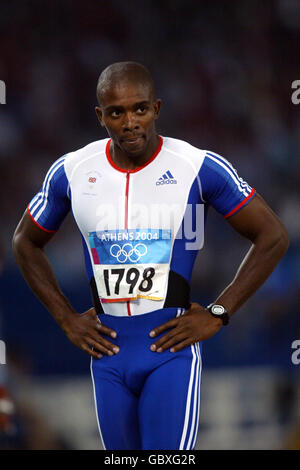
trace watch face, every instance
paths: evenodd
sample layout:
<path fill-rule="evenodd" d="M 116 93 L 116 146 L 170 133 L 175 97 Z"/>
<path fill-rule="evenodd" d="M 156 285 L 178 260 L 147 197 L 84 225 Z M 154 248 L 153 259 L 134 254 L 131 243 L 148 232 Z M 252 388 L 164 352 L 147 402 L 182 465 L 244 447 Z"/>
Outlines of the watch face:
<path fill-rule="evenodd" d="M 223 315 L 225 311 L 225 308 L 223 306 L 219 305 L 213 305 L 211 309 L 211 310 L 214 315 Z"/>

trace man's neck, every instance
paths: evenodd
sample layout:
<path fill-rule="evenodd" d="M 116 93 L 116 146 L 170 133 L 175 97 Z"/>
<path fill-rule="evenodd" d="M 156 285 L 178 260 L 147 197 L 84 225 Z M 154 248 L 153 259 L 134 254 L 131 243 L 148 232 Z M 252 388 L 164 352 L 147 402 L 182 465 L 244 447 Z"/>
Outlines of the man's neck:
<path fill-rule="evenodd" d="M 114 144 L 113 140 L 111 140 L 110 147 L 109 151 L 112 159 L 115 164 L 119 167 L 126 170 L 133 170 L 141 166 L 145 165 L 155 152 L 158 146 L 159 142 L 159 137 L 156 133 L 151 141 L 150 140 L 146 149 L 144 153 L 138 156 L 131 156 L 122 151 L 118 146 Z"/>

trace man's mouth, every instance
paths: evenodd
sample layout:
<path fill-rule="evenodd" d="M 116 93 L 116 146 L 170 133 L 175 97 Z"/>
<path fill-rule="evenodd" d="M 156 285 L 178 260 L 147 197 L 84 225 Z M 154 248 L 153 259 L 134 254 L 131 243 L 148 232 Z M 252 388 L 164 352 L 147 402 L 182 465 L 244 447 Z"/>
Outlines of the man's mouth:
<path fill-rule="evenodd" d="M 137 137 L 125 138 L 127 139 L 122 139 L 122 142 L 129 145 L 134 145 L 139 142 L 142 138 L 142 136 L 135 136 Z"/>

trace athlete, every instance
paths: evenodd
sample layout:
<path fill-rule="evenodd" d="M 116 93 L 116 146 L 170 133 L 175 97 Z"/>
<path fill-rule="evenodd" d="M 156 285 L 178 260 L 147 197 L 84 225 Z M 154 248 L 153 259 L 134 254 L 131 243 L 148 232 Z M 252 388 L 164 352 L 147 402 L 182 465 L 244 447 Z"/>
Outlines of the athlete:
<path fill-rule="evenodd" d="M 40 190 L 30 203 L 14 233 L 13 246 L 15 257 L 28 284 L 73 343 L 91 356 L 91 368 L 99 429 L 104 449 L 193 449 L 196 442 L 200 409 L 201 343 L 229 323 L 232 315 L 266 280 L 288 248 L 288 237 L 284 226 L 260 196 L 237 173 L 228 161 L 214 152 L 201 150 L 183 141 L 158 135 L 155 127 L 162 101 L 156 98 L 152 79 L 146 68 L 135 62 L 121 62 L 110 65 L 102 72 L 98 80 L 96 113 L 100 124 L 106 128 L 109 136 L 63 156 L 52 165 Z M 221 213 L 234 230 L 251 241 L 251 246 L 233 280 L 209 307 L 190 302 L 190 280 L 196 255 L 203 245 L 204 225 L 209 205 Z M 45 245 L 51 240 L 71 208 L 73 215 L 81 233 L 87 273 L 91 288 L 94 307 L 79 315 L 61 291 L 44 250 Z"/>

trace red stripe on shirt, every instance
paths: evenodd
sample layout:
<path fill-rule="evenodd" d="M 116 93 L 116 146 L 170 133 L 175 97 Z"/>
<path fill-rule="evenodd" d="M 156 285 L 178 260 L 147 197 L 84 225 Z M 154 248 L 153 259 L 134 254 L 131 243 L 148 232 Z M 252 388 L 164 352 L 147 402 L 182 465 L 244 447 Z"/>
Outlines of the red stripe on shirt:
<path fill-rule="evenodd" d="M 157 147 L 153 155 L 142 165 L 134 169 L 123 169 L 116 165 L 111 156 L 110 151 L 110 144 L 112 139 L 109 139 L 106 145 L 106 156 L 112 167 L 121 172 L 125 172 L 134 173 L 139 171 L 144 168 L 152 162 L 157 156 L 162 148 L 163 140 L 161 136 L 157 136 L 159 137 L 159 142 Z"/>
<path fill-rule="evenodd" d="M 127 172 L 126 176 L 126 180 L 125 199 L 125 228 L 127 231 L 128 227 L 128 205 L 129 187 L 130 174 L 131 173 Z M 131 316 L 130 302 L 128 300 L 127 302 L 127 310 L 128 316 Z"/>
<path fill-rule="evenodd" d="M 128 229 L 128 202 L 129 188 L 129 184 L 130 174 L 131 173 L 127 172 L 126 177 L 126 181 L 125 198 L 125 222 L 124 220 L 125 225 L 125 229 Z"/>
<path fill-rule="evenodd" d="M 27 206 L 27 210 L 30 217 L 35 224 L 41 229 L 46 232 L 51 233 L 55 233 L 58 231 L 56 230 L 49 230 L 41 226 L 33 217 L 30 212 L 29 207 L 30 206 Z"/>
<path fill-rule="evenodd" d="M 232 215 L 238 210 L 245 204 L 246 204 L 248 200 L 254 195 L 255 191 L 255 189 L 253 188 L 249 195 L 240 203 L 232 210 L 226 215 L 225 214 L 224 218 L 227 218 Z"/>

